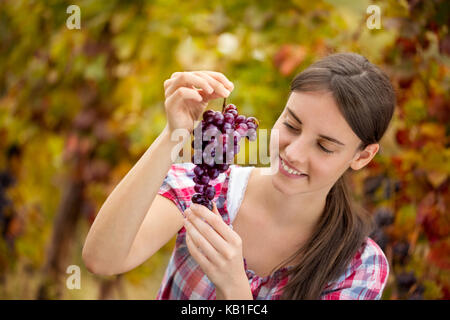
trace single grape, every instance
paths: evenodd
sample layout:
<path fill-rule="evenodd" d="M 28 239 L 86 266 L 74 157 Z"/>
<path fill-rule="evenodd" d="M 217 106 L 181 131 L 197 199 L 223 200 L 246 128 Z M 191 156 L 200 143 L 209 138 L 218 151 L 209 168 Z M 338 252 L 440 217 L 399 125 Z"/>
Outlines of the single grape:
<path fill-rule="evenodd" d="M 196 184 L 194 187 L 194 190 L 199 193 L 203 194 L 205 190 L 205 185 L 200 184 Z"/>
<path fill-rule="evenodd" d="M 210 177 L 206 174 L 205 174 L 201 176 L 200 180 L 201 184 L 207 185 L 209 183 L 210 179 Z"/>
<path fill-rule="evenodd" d="M 217 168 L 212 168 L 212 169 L 208 171 L 208 174 L 211 179 L 215 179 L 219 176 L 220 172 Z"/>
<path fill-rule="evenodd" d="M 204 199 L 203 195 L 199 193 L 197 193 L 192 196 L 191 201 L 194 203 L 200 204 Z"/>
<path fill-rule="evenodd" d="M 214 197 L 216 193 L 216 190 L 214 186 L 209 186 L 205 189 L 204 194 L 205 194 L 207 199 L 212 200 Z"/>
<path fill-rule="evenodd" d="M 200 177 L 202 176 L 194 176 L 193 179 L 194 183 L 197 184 L 201 184 Z"/>
<path fill-rule="evenodd" d="M 212 110 L 208 110 L 203 113 L 203 118 L 206 124 L 209 124 L 213 122 L 214 118 L 214 116 L 215 112 Z"/>
<path fill-rule="evenodd" d="M 201 166 L 196 166 L 194 169 L 194 171 L 195 175 L 199 177 L 203 175 L 205 171 Z"/>
<path fill-rule="evenodd" d="M 218 112 L 216 112 L 215 116 L 214 114 L 214 119 L 213 123 L 218 127 L 222 126 L 224 122 L 224 117 L 222 113 Z"/>
<path fill-rule="evenodd" d="M 235 121 L 234 118 L 233 114 L 227 113 L 225 113 L 224 116 L 224 122 L 232 124 L 234 124 Z"/>
<path fill-rule="evenodd" d="M 214 116 L 215 112 L 212 110 L 206 110 L 203 114 L 203 119 L 205 119 L 209 117 Z"/>
<path fill-rule="evenodd" d="M 227 112 L 233 115 L 235 119 L 237 119 L 235 118 L 239 115 L 238 114 L 237 110 L 233 109 L 229 110 Z"/>
<path fill-rule="evenodd" d="M 259 124 L 258 120 L 254 117 L 248 117 L 246 120 L 247 124 L 249 122 L 253 122 L 256 126 L 257 128 L 259 125 Z"/>
<path fill-rule="evenodd" d="M 224 111 L 227 112 L 230 110 L 236 110 L 237 112 L 237 107 L 233 104 L 228 104 L 230 105 L 226 106 Z"/>
<path fill-rule="evenodd" d="M 237 124 L 241 123 L 245 123 L 246 121 L 246 117 L 243 115 L 238 115 L 235 119 L 235 123 Z"/>

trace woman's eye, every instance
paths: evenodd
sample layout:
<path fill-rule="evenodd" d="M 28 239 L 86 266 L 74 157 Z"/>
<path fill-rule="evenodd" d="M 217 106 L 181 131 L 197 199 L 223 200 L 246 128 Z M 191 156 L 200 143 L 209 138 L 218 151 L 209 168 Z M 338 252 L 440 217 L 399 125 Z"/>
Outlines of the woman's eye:
<path fill-rule="evenodd" d="M 288 123 L 287 122 L 283 122 L 284 125 L 290 129 L 294 131 L 299 131 L 299 130 L 295 128 Z"/>
<path fill-rule="evenodd" d="M 283 122 L 283 124 L 291 130 L 296 132 L 301 131 L 297 129 L 292 126 L 288 123 L 287 122 Z M 325 152 L 330 154 L 335 152 L 333 151 L 331 151 L 325 148 L 319 143 L 317 144 L 321 150 Z"/>
<path fill-rule="evenodd" d="M 331 151 L 323 147 L 322 145 L 318 144 L 319 146 L 324 152 L 329 153 L 333 153 L 333 151 Z"/>

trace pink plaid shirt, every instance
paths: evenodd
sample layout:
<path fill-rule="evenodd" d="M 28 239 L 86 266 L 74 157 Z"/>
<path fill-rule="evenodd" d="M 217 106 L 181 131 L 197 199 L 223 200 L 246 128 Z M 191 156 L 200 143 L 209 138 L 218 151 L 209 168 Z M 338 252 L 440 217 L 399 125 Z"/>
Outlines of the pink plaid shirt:
<path fill-rule="evenodd" d="M 356 254 L 344 273 L 337 279 L 329 283 L 321 295 L 321 300 L 354 299 L 380 299 L 389 274 L 389 264 L 383 252 L 372 239 L 368 238 Z M 190 254 L 185 241 L 185 231 L 184 227 L 179 230 L 176 239 L 176 243 L 156 299 L 215 299 L 215 286 L 207 277 Z M 194 194 L 193 169 L 196 166 L 192 163 L 178 163 L 172 165 L 158 193 L 174 202 L 182 214 L 191 204 L 190 197 Z M 269 276 L 261 277 L 248 268 L 244 257 L 244 264 L 254 300 L 275 300 L 280 299 L 282 290 L 288 281 L 287 267 L 279 269 Z M 210 182 L 216 189 L 215 201 L 219 212 L 227 224 L 232 228 L 228 208 L 230 193 L 228 189 L 231 171 L 239 167 L 238 165 L 231 165 L 229 169 L 214 180 Z"/>

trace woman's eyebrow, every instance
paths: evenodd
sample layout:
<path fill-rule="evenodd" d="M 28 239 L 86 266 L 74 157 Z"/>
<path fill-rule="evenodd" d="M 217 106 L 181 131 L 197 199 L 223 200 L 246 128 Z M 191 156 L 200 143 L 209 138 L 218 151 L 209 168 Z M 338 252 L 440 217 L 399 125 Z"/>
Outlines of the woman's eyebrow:
<path fill-rule="evenodd" d="M 345 146 L 345 144 L 336 139 L 325 135 L 319 134 L 319 137 L 341 145 L 344 146 Z M 286 107 L 287 110 L 290 114 L 299 124 L 304 124 L 301 121 L 294 113 L 290 108 Z"/>

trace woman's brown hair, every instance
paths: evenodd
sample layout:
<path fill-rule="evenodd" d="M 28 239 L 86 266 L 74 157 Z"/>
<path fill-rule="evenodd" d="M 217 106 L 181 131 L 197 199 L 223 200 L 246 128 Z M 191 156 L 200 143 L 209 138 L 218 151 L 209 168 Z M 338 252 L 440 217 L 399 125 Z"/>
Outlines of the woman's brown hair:
<path fill-rule="evenodd" d="M 338 278 L 345 270 L 372 230 L 373 226 L 369 213 L 354 202 L 348 188 L 349 168 L 336 182 L 327 196 L 325 208 L 310 238 L 298 251 L 280 266 L 299 258 L 300 262 L 289 270 L 289 280 L 282 293 L 281 299 L 297 300 L 302 299 L 319 299 L 327 284 Z M 301 92 L 326 90 L 332 93 L 340 111 L 356 135 L 360 138 L 361 142 L 355 152 L 364 150 L 366 146 L 380 141 L 386 130 L 393 116 L 396 101 L 394 90 L 388 78 L 379 68 L 372 64 L 363 56 L 353 53 L 337 53 L 329 56 L 313 64 L 302 72 L 295 76 L 291 84 L 291 93 L 296 91 Z"/>

